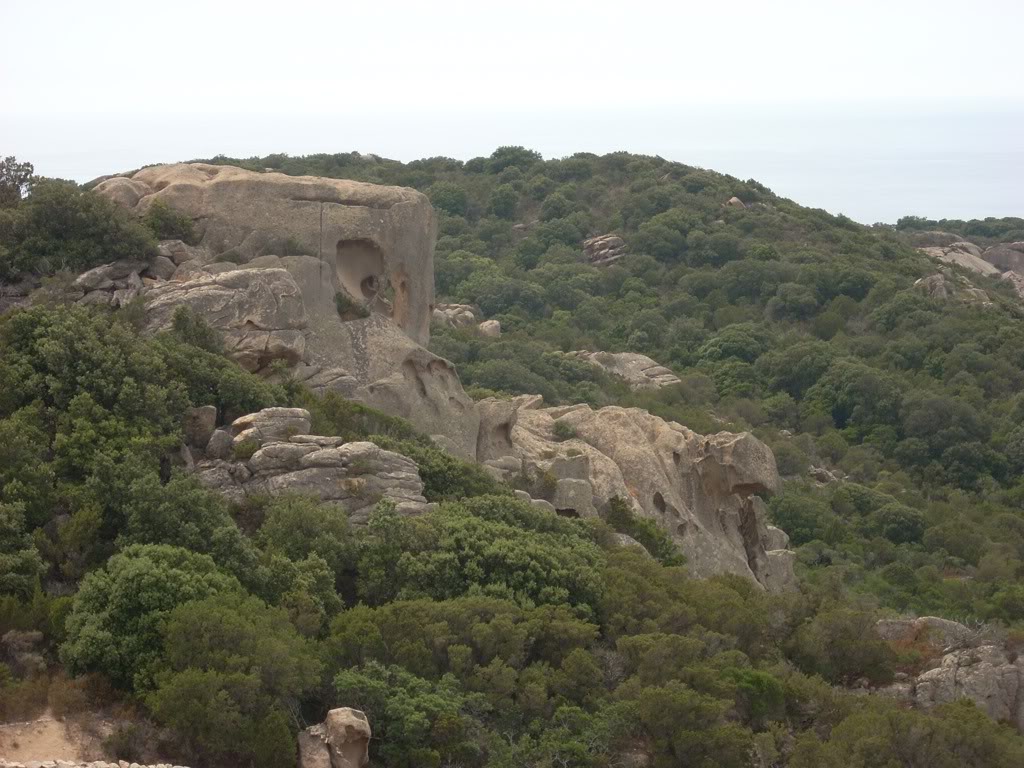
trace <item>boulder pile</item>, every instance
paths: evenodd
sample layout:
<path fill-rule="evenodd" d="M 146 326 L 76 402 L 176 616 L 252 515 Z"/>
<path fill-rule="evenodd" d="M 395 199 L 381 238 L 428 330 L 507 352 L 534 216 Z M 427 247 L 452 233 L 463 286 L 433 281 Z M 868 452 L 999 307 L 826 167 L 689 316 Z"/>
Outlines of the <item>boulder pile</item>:
<path fill-rule="evenodd" d="M 384 498 L 393 502 L 401 515 L 418 515 L 431 507 L 423 496 L 423 484 L 416 464 L 410 459 L 366 441 L 346 442 L 338 437 L 310 435 L 310 412 L 297 408 L 270 408 L 235 419 L 229 428 L 213 431 L 203 448 L 192 445 L 199 458 L 192 458 L 194 471 L 200 483 L 237 502 L 251 495 L 277 496 L 289 493 L 311 496 L 344 509 L 350 521 L 356 524 L 365 523 L 373 507 Z M 188 415 L 185 423 L 201 421 L 193 414 Z M 207 433 L 196 429 L 197 443 Z"/>

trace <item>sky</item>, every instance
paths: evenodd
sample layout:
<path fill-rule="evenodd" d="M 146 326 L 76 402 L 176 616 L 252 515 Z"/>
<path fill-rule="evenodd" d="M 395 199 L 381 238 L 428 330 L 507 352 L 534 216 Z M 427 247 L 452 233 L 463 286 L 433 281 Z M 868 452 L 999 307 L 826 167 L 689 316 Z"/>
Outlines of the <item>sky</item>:
<path fill-rule="evenodd" d="M 33 162 L 39 174 L 83 181 L 147 164 L 205 157 L 362 151 L 402 160 L 441 155 L 467 160 L 505 144 L 522 144 L 553 158 L 577 152 L 633 151 L 757 179 L 781 195 L 871 224 L 911 214 L 940 218 L 1024 215 L 1024 65 L 1018 39 L 1024 24 L 1024 0 L 779 0 L 703 2 L 517 1 L 352 2 L 185 0 L 169 3 L 0 0 L 0 27 L 8 31 L 0 51 L 0 153 Z"/>

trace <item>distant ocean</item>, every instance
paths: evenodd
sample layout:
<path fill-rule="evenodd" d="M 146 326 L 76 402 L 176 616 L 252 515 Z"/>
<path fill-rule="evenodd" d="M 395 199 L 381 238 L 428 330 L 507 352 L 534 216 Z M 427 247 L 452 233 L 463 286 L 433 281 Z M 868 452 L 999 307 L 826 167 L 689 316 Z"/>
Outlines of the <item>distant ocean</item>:
<path fill-rule="evenodd" d="M 282 152 L 293 154 L 359 151 L 406 161 L 440 155 L 464 159 L 488 153 L 501 144 L 525 145 L 553 158 L 581 151 L 601 153 L 618 150 L 649 154 L 760 181 L 782 196 L 866 223 L 893 222 L 905 214 L 942 218 L 1024 217 L 1024 112 L 989 108 L 785 107 L 618 108 L 613 93 L 606 103 L 577 111 L 497 111 L 485 108 L 375 111 L 310 115 L 285 113 L 241 115 L 75 115 L 59 119 L 10 116 L 0 122 L 0 151 L 34 162 L 39 173 L 82 181 L 152 163 L 177 161 L 220 154 L 242 157 Z"/>

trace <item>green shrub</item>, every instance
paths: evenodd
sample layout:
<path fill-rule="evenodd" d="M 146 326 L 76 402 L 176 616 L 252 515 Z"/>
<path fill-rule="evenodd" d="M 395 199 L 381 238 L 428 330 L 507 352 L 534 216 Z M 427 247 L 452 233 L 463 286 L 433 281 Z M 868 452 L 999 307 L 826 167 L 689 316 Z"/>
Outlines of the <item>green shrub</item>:
<path fill-rule="evenodd" d="M 196 244 L 196 235 L 192 219 L 188 216 L 175 210 L 162 200 L 153 200 L 142 219 L 144 225 L 148 227 L 158 240 L 180 240 L 190 244 Z"/>
<path fill-rule="evenodd" d="M 577 435 L 575 428 L 567 422 L 556 420 L 553 424 L 553 434 L 558 441 L 563 441 L 575 438 Z"/>
<path fill-rule="evenodd" d="M 346 292 L 337 292 L 335 295 L 335 304 L 338 315 L 342 320 L 347 321 L 369 317 L 370 312 L 365 302 L 361 302 L 354 299 Z"/>
<path fill-rule="evenodd" d="M 4 212 L 5 221 L 0 221 L 0 244 L 7 252 L 6 258 L 0 261 L 0 266 L 5 270 L 0 279 L 9 279 L 20 273 L 47 275 L 63 270 L 80 272 L 102 264 L 122 259 L 143 260 L 155 255 L 155 240 L 151 232 L 126 210 L 97 194 L 85 191 L 70 182 L 51 180 L 41 180 L 33 186 L 30 196 L 15 207 Z"/>

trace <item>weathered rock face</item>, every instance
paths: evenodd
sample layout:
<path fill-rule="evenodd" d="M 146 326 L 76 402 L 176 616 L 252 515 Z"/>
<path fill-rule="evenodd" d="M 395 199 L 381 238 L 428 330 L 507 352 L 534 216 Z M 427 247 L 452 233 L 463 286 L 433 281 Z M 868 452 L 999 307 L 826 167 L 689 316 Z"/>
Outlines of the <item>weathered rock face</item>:
<path fill-rule="evenodd" d="M 369 762 L 368 745 L 372 735 L 370 725 L 366 716 L 362 711 L 348 708 L 338 708 L 330 711 L 322 724 L 312 726 L 299 733 L 298 739 L 300 768 L 361 768 Z"/>
<path fill-rule="evenodd" d="M 399 513 L 409 515 L 420 514 L 429 508 L 416 464 L 405 456 L 382 449 L 370 442 L 343 442 L 343 438 L 309 435 L 310 416 L 306 410 L 291 408 L 270 408 L 235 420 L 230 427 L 230 447 L 224 439 L 224 431 L 216 431 L 195 465 L 196 478 L 204 485 L 238 502 L 250 495 L 266 494 L 273 496 L 291 493 L 310 496 L 343 507 L 352 523 L 364 523 L 375 504 L 383 498 L 394 502 Z"/>
<path fill-rule="evenodd" d="M 137 274 L 133 294 L 146 296 L 151 331 L 167 327 L 177 306 L 188 305 L 224 335 L 228 353 L 248 370 L 264 372 L 277 360 L 292 366 L 295 377 L 315 391 L 331 390 L 409 419 L 423 432 L 446 436 L 459 456 L 474 457 L 478 417 L 451 364 L 425 350 L 433 306 L 433 246 L 436 226 L 429 200 L 412 190 L 325 179 L 254 173 L 231 167 L 190 164 L 143 169 L 130 179 L 112 177 L 95 189 L 142 214 L 157 199 L 192 217 L 203 239 L 197 248 L 174 240 L 161 243 L 159 257 L 175 267 L 169 281 L 156 278 L 148 286 Z M 276 256 L 273 251 L 303 251 L 308 255 Z M 102 291 L 96 301 L 112 303 L 110 291 Z"/>
<path fill-rule="evenodd" d="M 738 573 L 774 589 L 792 587 L 792 559 L 784 555 L 769 557 L 764 505 L 758 495 L 773 493 L 780 483 L 771 449 L 747 433 L 704 436 L 635 408 L 608 407 L 596 410 L 584 405 L 543 409 L 540 397 L 528 396 L 509 401 L 487 400 L 480 402 L 481 424 L 478 457 L 498 475 L 513 480 L 522 475 L 545 486 L 550 500 L 561 514 L 580 516 L 600 515 L 614 496 L 621 497 L 636 514 L 653 519 L 679 544 L 694 575 L 703 576 L 724 572 Z M 576 435 L 561 441 L 555 436 L 556 422 L 562 435 Z"/>
<path fill-rule="evenodd" d="M 627 352 L 619 353 L 578 351 L 567 354 L 604 370 L 608 373 L 624 380 L 634 391 L 658 389 L 680 383 L 680 379 L 670 370 L 645 355 Z"/>
<path fill-rule="evenodd" d="M 201 273 L 184 282 L 171 281 L 155 284 L 146 291 L 147 330 L 156 331 L 170 328 L 175 310 L 186 305 L 219 331 L 224 340 L 226 353 L 248 371 L 260 371 L 278 359 L 293 366 L 304 358 L 306 342 L 304 331 L 308 321 L 302 295 L 293 277 L 285 269 L 234 269 L 213 275 Z"/>
<path fill-rule="evenodd" d="M 607 266 L 626 256 L 626 248 L 625 241 L 619 236 L 612 234 L 606 234 L 585 240 L 583 244 L 583 252 L 584 260 L 595 266 Z"/>
<path fill-rule="evenodd" d="M 411 189 L 373 185 L 353 181 L 252 172 L 237 167 L 200 164 L 180 164 L 148 167 L 130 177 L 107 179 L 94 190 L 142 214 L 158 199 L 192 218 L 200 232 L 202 245 L 215 256 L 229 251 L 243 262 L 264 254 L 305 253 L 315 258 L 321 270 L 320 280 L 333 295 L 341 291 L 391 317 L 406 334 L 421 344 L 427 343 L 433 299 L 433 251 L 437 225 L 427 197 Z"/>
<path fill-rule="evenodd" d="M 1010 271 L 1020 274 L 1024 274 L 1024 242 L 1012 242 L 996 245 L 986 249 L 981 255 L 984 260 L 1003 272 Z"/>
<path fill-rule="evenodd" d="M 972 700 L 994 720 L 1008 722 L 1024 732 L 1024 659 L 1009 651 L 991 630 L 973 629 L 956 622 L 935 617 L 924 617 L 917 619 L 880 620 L 875 629 L 883 639 L 898 647 L 913 645 L 932 658 L 930 667 L 916 676 L 879 690 L 880 694 L 904 700 L 924 709 L 965 698 Z"/>

